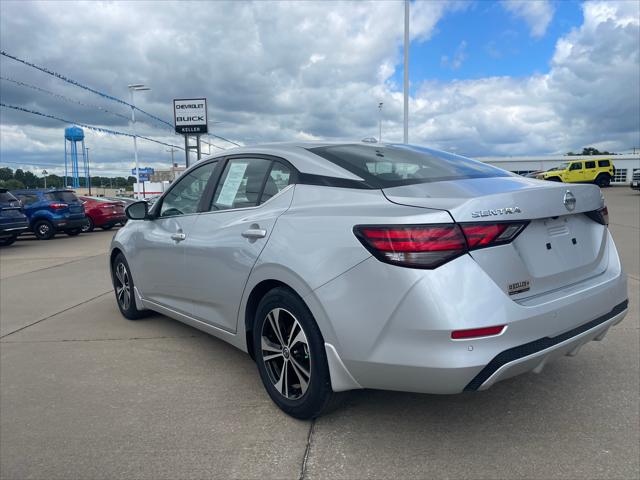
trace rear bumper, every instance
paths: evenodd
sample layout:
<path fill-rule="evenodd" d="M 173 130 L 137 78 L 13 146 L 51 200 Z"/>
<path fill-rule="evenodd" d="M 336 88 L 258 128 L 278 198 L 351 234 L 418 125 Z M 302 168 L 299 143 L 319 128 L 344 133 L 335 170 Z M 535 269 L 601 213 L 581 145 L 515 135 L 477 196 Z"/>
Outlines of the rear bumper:
<path fill-rule="evenodd" d="M 445 394 L 484 389 L 498 381 L 531 370 L 539 371 L 549 361 L 559 356 L 575 354 L 584 343 L 601 339 L 610 327 L 622 320 L 626 313 L 627 292 L 626 277 L 623 273 L 612 238 L 608 235 L 608 244 L 604 259 L 608 268 L 600 275 L 535 298 L 519 302 L 512 299 L 488 276 L 470 256 L 463 256 L 435 270 L 415 270 L 384 264 L 372 257 L 304 297 L 321 327 L 325 341 L 333 346 L 345 369 L 357 385 L 367 388 Z M 492 325 L 506 325 L 506 329 L 498 336 L 460 340 L 450 339 L 453 330 L 487 327 Z"/>
<path fill-rule="evenodd" d="M 113 226 L 122 223 L 126 222 L 127 218 L 126 215 L 113 215 L 111 216 L 104 216 L 94 219 L 94 224 L 99 227 L 106 226 Z"/>
<path fill-rule="evenodd" d="M 86 220 L 86 217 L 80 217 L 82 218 L 64 219 L 54 220 L 52 223 L 57 230 L 66 230 L 70 229 L 79 228 L 83 226 Z"/>
<path fill-rule="evenodd" d="M 610 327 L 622 321 L 627 312 L 629 302 L 626 300 L 613 308 L 610 312 L 571 330 L 555 337 L 545 337 L 510 349 L 502 352 L 495 357 L 465 387 L 464 391 L 484 390 L 497 382 L 529 371 L 540 372 L 548 361 L 564 356 L 574 356 L 584 344 L 594 340 L 599 341 L 603 339 Z"/>

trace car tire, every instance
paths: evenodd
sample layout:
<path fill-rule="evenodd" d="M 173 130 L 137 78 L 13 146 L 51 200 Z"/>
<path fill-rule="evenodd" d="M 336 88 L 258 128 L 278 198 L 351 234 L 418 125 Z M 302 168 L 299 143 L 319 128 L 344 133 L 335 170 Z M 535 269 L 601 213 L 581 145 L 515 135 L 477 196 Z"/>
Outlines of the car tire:
<path fill-rule="evenodd" d="M 115 258 L 112 265 L 112 280 L 117 303 L 120 311 L 123 316 L 130 320 L 136 320 L 144 317 L 149 312 L 137 308 L 135 299 L 133 279 L 131 275 L 129 266 L 123 254 L 119 253 Z"/>
<path fill-rule="evenodd" d="M 549 181 L 556 182 L 562 182 L 562 180 L 558 177 L 550 177 L 546 179 Z"/>
<path fill-rule="evenodd" d="M 88 233 L 93 231 L 95 227 L 95 225 L 93 221 L 90 217 L 86 217 L 85 223 L 82 225 L 81 229 L 83 233 Z"/>
<path fill-rule="evenodd" d="M 113 225 L 107 225 L 99 227 L 103 230 L 107 231 L 112 229 L 113 227 Z"/>
<path fill-rule="evenodd" d="M 303 301 L 293 292 L 286 288 L 278 287 L 268 292 L 259 303 L 254 321 L 253 336 L 254 354 L 261 379 L 270 397 L 278 407 L 291 416 L 300 419 L 314 419 L 337 404 L 336 400 L 339 396 L 332 390 L 323 337 L 310 311 Z"/>
<path fill-rule="evenodd" d="M 15 235 L 13 236 L 1 239 L 0 240 L 0 246 L 9 246 L 13 244 L 17 239 L 17 235 Z"/>
<path fill-rule="evenodd" d="M 610 186 L 611 181 L 611 177 L 605 174 L 601 174 L 596 178 L 595 182 L 600 188 L 604 188 Z"/>
<path fill-rule="evenodd" d="M 35 223 L 33 229 L 35 235 L 38 240 L 48 240 L 52 239 L 55 235 L 55 229 L 52 223 L 47 220 L 40 220 Z"/>
<path fill-rule="evenodd" d="M 71 229 L 65 230 L 65 233 L 69 236 L 77 236 L 82 232 L 81 228 L 73 228 L 75 229 Z"/>

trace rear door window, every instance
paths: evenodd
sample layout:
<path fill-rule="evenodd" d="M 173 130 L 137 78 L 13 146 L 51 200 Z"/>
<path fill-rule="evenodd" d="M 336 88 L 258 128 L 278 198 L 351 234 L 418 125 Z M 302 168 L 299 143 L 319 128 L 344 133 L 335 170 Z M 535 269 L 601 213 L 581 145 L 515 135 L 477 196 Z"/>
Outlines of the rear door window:
<path fill-rule="evenodd" d="M 594 161 L 586 161 L 585 164 L 585 168 L 588 169 L 592 169 L 596 167 L 596 162 Z"/>
<path fill-rule="evenodd" d="M 351 144 L 312 148 L 308 150 L 353 173 L 364 180 L 366 188 L 386 188 L 403 185 L 441 181 L 493 177 L 507 177 L 513 175 L 508 172 L 486 164 L 460 156 L 415 146 L 405 145 L 393 145 L 378 146 Z"/>
<path fill-rule="evenodd" d="M 253 207 L 258 205 L 271 167 L 271 160 L 256 158 L 244 158 L 240 159 L 232 159 L 228 161 L 220 178 L 214 194 L 210 210 L 220 210 Z M 270 191 L 274 196 L 277 192 L 277 184 L 275 194 L 272 186 Z"/>
<path fill-rule="evenodd" d="M 274 162 L 268 176 L 267 177 L 260 203 L 264 203 L 281 191 L 291 183 L 291 169 L 279 162 Z"/>

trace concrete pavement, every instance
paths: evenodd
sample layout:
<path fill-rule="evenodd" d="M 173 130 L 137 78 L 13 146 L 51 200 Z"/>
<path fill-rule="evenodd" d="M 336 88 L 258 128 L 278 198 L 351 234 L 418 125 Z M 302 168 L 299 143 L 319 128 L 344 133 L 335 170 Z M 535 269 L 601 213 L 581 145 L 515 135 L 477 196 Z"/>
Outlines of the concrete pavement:
<path fill-rule="evenodd" d="M 49 242 L 21 240 L 0 254 L 0 479 L 181 478 L 636 478 L 640 475 L 639 386 L 640 194 L 623 188 L 605 189 L 611 217 L 611 228 L 629 277 L 631 311 L 623 323 L 614 328 L 602 342 L 588 344 L 576 358 L 564 358 L 548 366 L 540 375 L 529 374 L 499 383 L 486 392 L 449 396 L 421 395 L 365 390 L 348 396 L 344 407 L 311 423 L 294 420 L 280 412 L 270 401 L 248 356 L 222 342 L 159 314 L 133 323 L 121 317 L 111 293 L 105 254 L 112 233 L 99 231 L 74 238 L 61 237 Z"/>

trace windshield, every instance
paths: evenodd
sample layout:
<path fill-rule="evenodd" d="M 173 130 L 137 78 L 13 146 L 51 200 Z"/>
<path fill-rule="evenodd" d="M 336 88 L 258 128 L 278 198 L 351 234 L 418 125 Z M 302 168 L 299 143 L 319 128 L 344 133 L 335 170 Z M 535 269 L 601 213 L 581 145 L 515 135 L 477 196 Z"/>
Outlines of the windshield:
<path fill-rule="evenodd" d="M 565 170 L 569 167 L 569 163 L 567 162 L 568 163 L 563 163 L 560 165 L 556 167 L 554 167 L 548 170 L 548 171 Z"/>
<path fill-rule="evenodd" d="M 11 193 L 4 191 L 5 192 L 0 191 L 0 203 L 9 203 L 17 201 L 17 200 Z"/>
<path fill-rule="evenodd" d="M 70 191 L 55 191 L 51 192 L 47 192 L 44 197 L 48 200 L 63 202 L 68 203 L 77 203 L 78 199 L 74 193 Z"/>
<path fill-rule="evenodd" d="M 380 146 L 373 146 L 352 144 L 313 148 L 308 150 L 340 166 L 362 178 L 370 188 L 386 188 L 403 185 L 463 179 L 512 176 L 510 173 L 492 166 L 460 156 L 421 147 L 401 144 Z"/>

